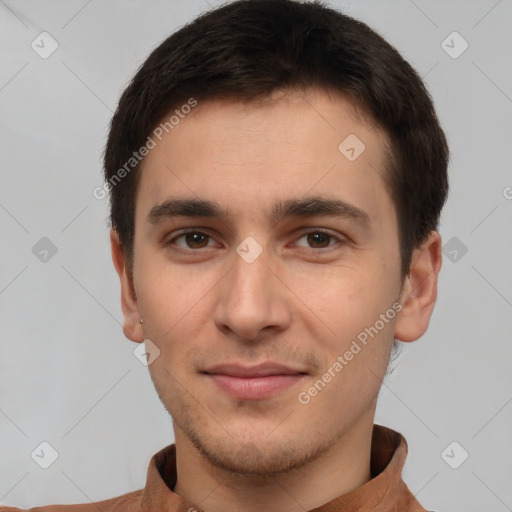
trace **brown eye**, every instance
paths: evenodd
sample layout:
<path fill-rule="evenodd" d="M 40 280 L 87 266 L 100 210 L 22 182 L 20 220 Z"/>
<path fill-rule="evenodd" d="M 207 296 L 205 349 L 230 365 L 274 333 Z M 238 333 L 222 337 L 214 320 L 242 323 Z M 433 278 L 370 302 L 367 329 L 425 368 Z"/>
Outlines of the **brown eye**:
<path fill-rule="evenodd" d="M 343 239 L 327 232 L 322 230 L 317 229 L 303 234 L 299 240 L 306 239 L 306 244 L 302 244 L 298 243 L 299 247 L 304 247 L 312 249 L 322 249 L 330 247 L 337 244 L 335 242 L 343 242 Z"/>
<path fill-rule="evenodd" d="M 315 248 L 323 248 L 328 246 L 329 242 L 333 237 L 323 232 L 313 232 L 306 235 L 309 243 Z"/>
<path fill-rule="evenodd" d="M 180 247 L 183 247 L 189 249 L 199 249 L 204 248 L 208 246 L 208 241 L 212 238 L 208 235 L 197 231 L 183 233 L 172 239 L 169 243 L 174 243 Z M 185 245 L 175 242 L 181 239 L 185 239 Z"/>

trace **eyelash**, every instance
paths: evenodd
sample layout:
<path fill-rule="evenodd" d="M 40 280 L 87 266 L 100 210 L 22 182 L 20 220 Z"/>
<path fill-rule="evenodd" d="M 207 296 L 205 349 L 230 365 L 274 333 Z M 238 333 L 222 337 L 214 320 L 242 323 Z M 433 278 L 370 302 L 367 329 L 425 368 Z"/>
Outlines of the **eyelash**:
<path fill-rule="evenodd" d="M 335 235 L 321 228 L 316 228 L 302 233 L 298 240 L 302 238 L 311 234 L 317 234 L 319 233 L 324 234 L 339 243 L 346 243 L 346 239 Z M 183 237 L 188 234 L 198 234 L 203 235 L 211 239 L 214 237 L 195 228 L 190 228 L 183 231 L 168 241 L 165 245 L 171 245 L 175 243 L 175 241 Z M 331 244 L 326 247 L 322 248 L 316 248 L 308 247 L 313 251 L 325 251 L 335 246 L 337 244 Z M 206 249 L 209 247 L 203 247 L 198 249 L 188 248 L 178 246 L 179 249 L 186 251 L 194 251 L 196 252 L 202 249 Z"/>

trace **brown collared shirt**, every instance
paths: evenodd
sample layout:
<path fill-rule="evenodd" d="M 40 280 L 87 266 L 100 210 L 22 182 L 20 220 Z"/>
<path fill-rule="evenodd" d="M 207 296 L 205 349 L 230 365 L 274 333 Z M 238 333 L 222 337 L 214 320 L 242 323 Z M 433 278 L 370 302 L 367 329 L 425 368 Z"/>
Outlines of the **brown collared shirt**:
<path fill-rule="evenodd" d="M 309 512 L 427 512 L 419 503 L 402 480 L 401 472 L 407 455 L 407 442 L 401 434 L 381 425 L 374 425 L 371 450 L 371 480 L 357 489 L 316 508 Z M 94 503 L 74 505 L 57 505 L 32 508 L 28 512 L 203 512 L 198 506 L 185 500 L 173 492 L 177 477 L 175 445 L 171 444 L 158 452 L 150 460 L 145 488 L 119 497 Z M 0 512 L 21 512 L 22 509 L 0 506 Z"/>

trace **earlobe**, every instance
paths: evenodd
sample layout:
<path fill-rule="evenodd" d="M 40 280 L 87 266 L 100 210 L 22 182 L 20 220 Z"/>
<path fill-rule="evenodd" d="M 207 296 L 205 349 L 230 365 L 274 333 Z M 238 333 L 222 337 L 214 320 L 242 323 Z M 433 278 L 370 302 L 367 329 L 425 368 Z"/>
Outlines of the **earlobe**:
<path fill-rule="evenodd" d="M 441 238 L 438 232 L 432 230 L 426 241 L 418 248 L 414 250 L 409 274 L 406 279 L 403 288 L 400 301 L 402 305 L 402 309 L 395 325 L 395 338 L 404 342 L 415 341 L 423 335 L 428 327 L 437 296 L 437 281 L 442 262 L 441 243 Z"/>
<path fill-rule="evenodd" d="M 119 276 L 121 288 L 121 306 L 124 318 L 123 331 L 126 337 L 132 341 L 139 343 L 144 341 L 144 335 L 138 303 L 133 284 L 133 280 L 127 267 L 124 251 L 120 242 L 118 233 L 111 228 L 110 235 L 112 258 L 114 266 Z"/>

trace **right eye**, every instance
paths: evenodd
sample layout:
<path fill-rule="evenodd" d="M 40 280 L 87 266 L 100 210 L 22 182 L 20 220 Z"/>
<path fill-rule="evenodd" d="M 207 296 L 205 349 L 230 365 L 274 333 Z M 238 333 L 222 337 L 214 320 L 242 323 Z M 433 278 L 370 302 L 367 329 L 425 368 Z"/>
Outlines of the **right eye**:
<path fill-rule="evenodd" d="M 175 245 L 183 249 L 195 250 L 210 247 L 207 242 L 214 239 L 210 235 L 194 229 L 188 229 L 175 236 L 166 243 L 166 245 Z M 183 240 L 183 243 L 178 243 L 177 240 Z"/>

